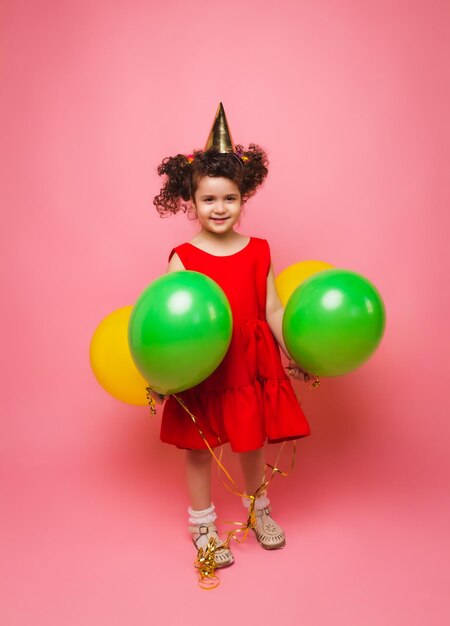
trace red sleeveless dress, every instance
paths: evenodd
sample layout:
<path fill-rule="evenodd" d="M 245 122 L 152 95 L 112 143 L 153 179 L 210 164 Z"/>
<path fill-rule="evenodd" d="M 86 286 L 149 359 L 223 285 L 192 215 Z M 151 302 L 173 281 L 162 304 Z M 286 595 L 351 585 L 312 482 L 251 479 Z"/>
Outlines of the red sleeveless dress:
<path fill-rule="evenodd" d="M 176 251 L 186 269 L 201 272 L 216 281 L 228 297 L 233 314 L 233 331 L 229 350 L 219 367 L 205 380 L 196 386 L 178 394 L 197 419 L 205 436 L 212 447 L 229 442 L 234 452 L 245 452 L 262 447 L 265 441 L 272 443 L 306 436 L 310 434 L 309 426 L 282 365 L 279 348 L 265 317 L 267 277 L 271 262 L 268 241 L 252 237 L 246 247 L 234 254 L 226 256 L 217 256 L 206 252 L 187 242 L 172 250 L 169 259 Z M 206 445 L 190 417 L 174 397 L 170 396 L 165 403 L 161 422 L 161 440 L 185 449 L 205 449 Z"/>

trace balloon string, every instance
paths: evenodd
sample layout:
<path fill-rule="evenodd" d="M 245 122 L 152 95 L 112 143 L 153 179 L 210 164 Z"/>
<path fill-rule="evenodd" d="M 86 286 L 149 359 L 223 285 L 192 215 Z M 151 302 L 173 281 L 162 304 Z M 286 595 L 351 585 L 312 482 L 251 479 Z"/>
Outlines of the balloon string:
<path fill-rule="evenodd" d="M 221 461 L 217 456 L 207 440 L 207 439 L 200 426 L 197 419 L 187 407 L 182 399 L 177 395 L 173 393 L 173 396 L 188 414 L 196 427 L 202 439 L 216 463 L 226 476 L 232 485 L 237 488 L 237 484 L 232 477 Z M 221 445 L 220 439 L 218 436 L 219 444 Z"/>
<path fill-rule="evenodd" d="M 149 406 L 150 415 L 154 416 L 155 414 L 156 416 L 156 404 L 152 396 L 151 397 L 151 392 L 152 390 L 150 386 L 146 386 L 146 396 Z"/>
<path fill-rule="evenodd" d="M 210 537 L 208 543 L 205 548 L 199 548 L 197 556 L 193 566 L 197 569 L 199 578 L 199 586 L 205 590 L 211 590 L 216 588 L 220 583 L 220 579 L 215 574 L 216 565 L 215 560 L 215 552 L 217 548 L 217 543 L 215 537 Z"/>

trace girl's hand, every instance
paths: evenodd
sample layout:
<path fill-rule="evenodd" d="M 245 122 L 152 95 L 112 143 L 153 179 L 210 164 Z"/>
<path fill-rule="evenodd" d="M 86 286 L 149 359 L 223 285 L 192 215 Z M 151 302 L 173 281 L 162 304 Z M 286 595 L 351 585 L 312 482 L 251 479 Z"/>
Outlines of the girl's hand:
<path fill-rule="evenodd" d="M 163 404 L 167 398 L 168 397 L 161 394 L 160 394 L 148 387 L 147 390 L 148 395 L 153 399 L 155 403 L 159 404 Z"/>
<path fill-rule="evenodd" d="M 298 364 L 291 360 L 286 368 L 288 375 L 293 377 L 294 379 L 306 382 L 308 382 L 316 377 L 304 371 L 298 366 Z"/>

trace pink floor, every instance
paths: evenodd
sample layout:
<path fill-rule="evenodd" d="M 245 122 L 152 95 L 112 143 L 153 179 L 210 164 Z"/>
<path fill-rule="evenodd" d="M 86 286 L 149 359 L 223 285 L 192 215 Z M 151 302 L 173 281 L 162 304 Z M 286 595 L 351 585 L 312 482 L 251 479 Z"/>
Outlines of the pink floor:
<path fill-rule="evenodd" d="M 336 424 L 316 424 L 316 435 L 299 443 L 297 466 L 289 478 L 276 478 L 272 486 L 272 501 L 288 536 L 287 546 L 279 552 L 265 552 L 251 535 L 245 544 L 234 546 L 236 564 L 220 573 L 221 587 L 209 592 L 198 589 L 193 564 L 194 552 L 185 529 L 186 499 L 177 473 L 181 470 L 181 453 L 157 442 L 157 422 L 133 409 L 126 418 L 114 409 L 107 417 L 111 427 L 101 452 L 86 441 L 86 449 L 73 459 L 24 458 L 6 469 L 9 479 L 2 498 L 1 623 L 10 626 L 37 624 L 91 625 L 197 624 L 200 615 L 217 624 L 275 622 L 351 626 L 444 625 L 450 615 L 448 601 L 449 508 L 448 493 L 438 479 L 424 481 L 414 467 L 396 466 L 391 454 L 367 456 L 357 449 L 359 428 L 338 411 L 336 416 L 347 431 L 346 438 L 337 435 Z M 244 521 L 239 500 L 225 489 L 215 477 L 215 501 L 223 520 Z M 239 478 L 234 459 L 227 452 L 226 463 Z M 101 413 L 101 403 L 91 411 Z"/>

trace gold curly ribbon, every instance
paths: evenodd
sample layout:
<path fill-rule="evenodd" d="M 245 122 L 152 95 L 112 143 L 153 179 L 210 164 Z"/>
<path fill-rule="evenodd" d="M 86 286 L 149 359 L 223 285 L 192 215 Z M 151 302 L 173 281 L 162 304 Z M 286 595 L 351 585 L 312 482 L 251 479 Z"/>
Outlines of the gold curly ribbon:
<path fill-rule="evenodd" d="M 237 488 L 237 484 L 224 466 L 221 461 L 217 456 L 207 440 L 206 437 L 198 423 L 197 419 L 187 407 L 183 400 L 174 393 L 173 396 L 188 414 L 196 427 L 202 439 L 218 466 L 224 473 L 232 484 Z M 219 437 L 219 444 L 221 443 Z"/>
<path fill-rule="evenodd" d="M 275 464 L 265 463 L 266 469 L 262 478 L 261 484 L 255 492 L 251 495 L 234 492 L 235 494 L 250 500 L 247 520 L 245 524 L 240 522 L 226 521 L 224 523 L 239 527 L 228 532 L 227 538 L 223 545 L 228 548 L 231 538 L 241 544 L 245 541 L 250 530 L 256 527 L 256 516 L 255 505 L 258 497 L 266 493 L 268 488 L 276 474 L 287 478 L 289 474 L 278 467 L 284 448 L 287 442 L 285 440 L 279 449 Z M 292 451 L 290 472 L 294 470 L 296 457 L 296 440 L 292 441 Z M 266 479 L 267 469 L 271 470 L 270 477 Z M 243 533 L 243 537 L 239 540 L 238 533 Z M 225 483 L 222 484 L 229 488 Z"/>
<path fill-rule="evenodd" d="M 222 462 L 223 449 L 221 449 L 218 457 L 209 443 L 195 416 L 188 408 L 182 399 L 174 393 L 173 396 L 190 417 L 216 464 L 219 474 L 222 472 L 228 479 L 229 483 L 222 480 L 223 485 L 232 493 L 241 498 L 246 498 L 250 500 L 247 519 L 245 523 L 240 522 L 226 521 L 224 523 L 238 527 L 229 531 L 226 540 L 219 546 L 228 549 L 232 539 L 242 544 L 246 539 L 250 530 L 256 528 L 256 514 L 255 509 L 256 499 L 266 491 L 277 473 L 286 478 L 289 474 L 278 467 L 283 450 L 287 442 L 283 442 L 279 449 L 275 464 L 265 463 L 265 471 L 260 485 L 254 494 L 247 494 L 242 491 Z M 215 538 L 211 536 L 206 547 L 198 549 L 197 557 L 194 563 L 199 578 L 198 583 L 201 589 L 210 590 L 217 588 L 221 582 L 215 572 L 217 565 L 215 559 L 215 553 L 217 546 Z M 156 405 L 150 393 L 151 387 L 146 387 L 151 416 L 156 414 Z M 296 457 L 296 440 L 293 443 L 290 472 L 294 469 Z M 310 388 L 314 389 L 321 383 L 317 376 Z M 266 478 L 268 468 L 271 470 L 270 477 Z M 238 537 L 242 532 L 242 538 Z M 221 446 L 220 438 L 218 439 Z"/>
<path fill-rule="evenodd" d="M 260 485 L 254 494 L 249 495 L 241 491 L 236 482 L 222 462 L 222 449 L 218 457 L 209 443 L 198 422 L 197 418 L 188 408 L 182 399 L 174 393 L 174 397 L 190 417 L 197 429 L 202 439 L 217 465 L 219 474 L 222 470 L 229 482 L 222 481 L 224 486 L 232 493 L 240 498 L 244 497 L 250 499 L 250 504 L 246 523 L 225 521 L 226 524 L 231 524 L 238 527 L 229 531 L 221 547 L 228 548 L 232 539 L 242 544 L 246 539 L 250 530 L 256 527 L 256 519 L 255 504 L 258 497 L 266 491 L 276 474 L 287 477 L 288 473 L 281 470 L 278 466 L 284 447 L 287 442 L 283 442 L 280 448 L 274 465 L 266 463 L 266 468 Z M 199 549 L 195 566 L 199 574 L 199 586 L 203 589 L 216 588 L 221 582 L 215 574 L 216 565 L 214 556 L 215 546 L 207 547 L 206 552 L 201 548 Z M 291 472 L 295 465 L 296 443 L 294 439 L 291 466 Z M 271 475 L 266 479 L 267 468 L 271 468 Z M 238 538 L 239 533 L 243 534 L 242 538 Z M 214 580 L 214 585 L 210 584 L 210 580 Z"/>
<path fill-rule="evenodd" d="M 215 574 L 216 567 L 215 556 L 215 552 L 217 547 L 217 543 L 215 537 L 210 537 L 209 541 L 205 548 L 199 548 L 197 556 L 193 566 L 197 569 L 199 577 L 199 586 L 205 590 L 211 590 L 217 588 L 220 583 L 220 579 Z"/>
<path fill-rule="evenodd" d="M 156 416 L 156 404 L 151 394 L 152 389 L 148 386 L 146 388 L 146 398 L 148 402 L 149 406 L 150 415 L 154 416 L 155 414 Z"/>
<path fill-rule="evenodd" d="M 313 390 L 320 386 L 320 378 L 317 376 L 315 376 L 313 381 L 309 387 L 310 390 Z M 294 368 L 287 367 L 285 368 L 289 375 L 291 376 L 294 370 Z M 312 379 L 308 375 L 304 378 L 305 382 L 306 382 Z"/>

